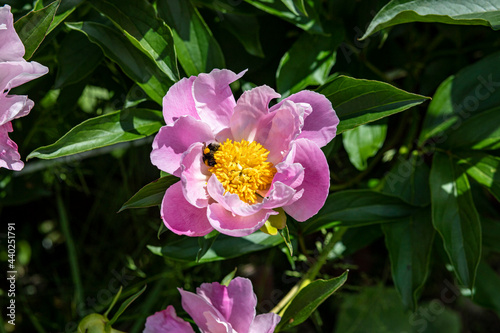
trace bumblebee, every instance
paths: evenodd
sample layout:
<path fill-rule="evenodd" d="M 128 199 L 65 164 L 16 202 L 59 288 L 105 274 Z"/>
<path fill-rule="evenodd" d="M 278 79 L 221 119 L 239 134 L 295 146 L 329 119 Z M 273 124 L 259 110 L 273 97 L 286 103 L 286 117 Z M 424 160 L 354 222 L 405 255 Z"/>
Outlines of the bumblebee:
<path fill-rule="evenodd" d="M 214 153 L 219 149 L 220 145 L 220 144 L 216 142 L 211 142 L 213 143 L 210 143 L 206 146 L 204 146 L 203 151 L 203 161 L 207 166 L 211 167 L 215 166 L 216 162 L 214 157 Z"/>

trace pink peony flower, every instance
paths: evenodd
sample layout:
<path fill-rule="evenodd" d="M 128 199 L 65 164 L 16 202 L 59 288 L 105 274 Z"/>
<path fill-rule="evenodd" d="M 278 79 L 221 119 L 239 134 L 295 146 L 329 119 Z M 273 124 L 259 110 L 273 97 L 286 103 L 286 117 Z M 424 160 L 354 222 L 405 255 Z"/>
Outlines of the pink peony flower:
<path fill-rule="evenodd" d="M 8 169 L 17 171 L 22 169 L 24 164 L 20 159 L 17 145 L 8 137 L 8 133 L 13 131 L 11 120 L 28 115 L 34 104 L 27 96 L 8 95 L 10 89 L 16 87 L 41 76 L 48 73 L 48 68 L 36 62 L 28 62 L 23 59 L 25 48 L 15 30 L 13 24 L 13 16 L 8 5 L 4 5 L 0 10 L 0 120 L 0 166 Z"/>
<path fill-rule="evenodd" d="M 191 236 L 203 236 L 215 229 L 222 233 L 236 237 L 248 235 L 262 227 L 270 216 L 279 214 L 280 207 L 297 221 L 305 221 L 317 213 L 327 198 L 329 187 L 329 169 L 325 156 L 320 149 L 335 137 L 339 120 L 328 99 L 322 95 L 311 91 L 302 91 L 286 98 L 269 109 L 270 100 L 281 97 L 271 88 L 265 85 L 244 92 L 236 103 L 229 85 L 241 77 L 246 71 L 236 74 L 228 70 L 215 69 L 211 73 L 183 79 L 170 88 L 163 100 L 163 113 L 166 122 L 154 139 L 151 160 L 159 169 L 179 177 L 181 181 L 168 188 L 162 202 L 161 215 L 166 226 L 174 233 Z"/>
<path fill-rule="evenodd" d="M 216 282 L 202 284 L 197 290 L 196 294 L 179 289 L 182 297 L 182 305 L 184 309 L 192 318 L 202 333 L 272 333 L 281 318 L 277 314 L 271 313 L 256 315 L 255 309 L 257 302 L 256 295 L 254 294 L 251 281 L 245 278 L 237 277 L 230 282 L 227 287 Z M 191 325 L 177 316 L 173 306 L 168 306 L 165 310 L 158 312 L 147 318 L 144 333 L 194 333 Z"/>

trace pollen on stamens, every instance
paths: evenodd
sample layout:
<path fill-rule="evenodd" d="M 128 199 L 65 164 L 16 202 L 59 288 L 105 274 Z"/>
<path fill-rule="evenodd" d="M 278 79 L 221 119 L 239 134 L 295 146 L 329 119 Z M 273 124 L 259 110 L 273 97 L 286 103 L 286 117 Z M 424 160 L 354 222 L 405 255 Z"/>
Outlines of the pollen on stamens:
<path fill-rule="evenodd" d="M 227 139 L 214 154 L 214 158 L 216 163 L 209 171 L 216 175 L 217 179 L 222 183 L 226 193 L 228 192 L 237 194 L 242 201 L 252 204 L 257 201 L 257 196 L 256 192 L 260 190 L 267 190 L 271 184 L 276 171 L 272 163 L 266 160 L 270 152 L 260 144 L 254 141 L 250 142 L 244 140 L 237 142 Z"/>

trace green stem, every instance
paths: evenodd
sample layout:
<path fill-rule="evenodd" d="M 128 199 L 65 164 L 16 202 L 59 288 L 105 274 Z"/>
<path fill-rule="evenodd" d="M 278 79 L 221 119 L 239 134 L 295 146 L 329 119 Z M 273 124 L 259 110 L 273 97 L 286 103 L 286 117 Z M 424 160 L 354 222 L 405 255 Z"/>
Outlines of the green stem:
<path fill-rule="evenodd" d="M 72 279 L 75 287 L 75 299 L 74 304 L 78 304 L 83 301 L 84 296 L 82 283 L 81 280 L 78 262 L 78 258 L 76 248 L 70 231 L 69 222 L 64 204 L 61 195 L 60 190 L 58 187 L 56 197 L 57 195 L 57 204 L 61 227 L 62 232 L 65 238 L 68 251 L 68 256 L 71 272 Z"/>
<path fill-rule="evenodd" d="M 330 237 L 327 235 L 324 242 L 322 251 L 313 265 L 303 277 L 284 297 L 271 311 L 278 314 L 283 317 L 284 312 L 295 296 L 305 287 L 313 281 L 318 274 L 323 265 L 325 264 L 329 254 L 333 249 L 336 244 L 340 241 L 343 235 L 347 231 L 347 227 L 339 227 L 334 234 Z"/>

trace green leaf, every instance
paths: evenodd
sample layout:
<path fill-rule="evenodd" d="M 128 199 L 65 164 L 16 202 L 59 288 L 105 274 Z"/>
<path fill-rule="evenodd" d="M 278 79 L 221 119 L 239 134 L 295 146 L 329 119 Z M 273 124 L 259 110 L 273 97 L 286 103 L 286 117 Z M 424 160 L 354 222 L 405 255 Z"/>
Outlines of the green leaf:
<path fill-rule="evenodd" d="M 199 250 L 196 256 L 196 262 L 199 262 L 201 258 L 205 255 L 212 246 L 217 238 L 220 234 L 218 231 L 214 230 L 213 231 L 206 235 L 202 237 L 198 237 Z"/>
<path fill-rule="evenodd" d="M 457 129 L 450 133 L 447 139 L 443 142 L 442 146 L 454 150 L 462 149 L 489 150 L 500 149 L 500 105 L 499 107 L 488 110 L 473 116 L 462 123 Z"/>
<path fill-rule="evenodd" d="M 251 15 L 231 14 L 223 14 L 223 19 L 220 24 L 226 30 L 233 34 L 242 44 L 247 52 L 252 55 L 263 58 L 265 57 L 260 40 L 260 26 L 256 17 Z"/>
<path fill-rule="evenodd" d="M 385 242 L 389 253 L 391 264 L 391 268 L 394 284 L 400 295 L 405 308 L 414 311 L 417 305 L 417 301 L 429 273 L 430 257 L 435 231 L 431 222 L 431 213 L 430 209 L 422 209 L 412 216 L 404 218 L 397 222 L 381 224 L 385 237 Z"/>
<path fill-rule="evenodd" d="M 145 284 L 144 287 L 136 293 L 131 296 L 121 304 L 121 305 L 113 317 L 106 325 L 106 327 L 109 327 L 116 322 L 116 321 L 119 317 L 126 309 L 133 302 L 145 291 L 147 286 Z"/>
<path fill-rule="evenodd" d="M 342 139 L 344 147 L 352 164 L 360 171 L 367 169 L 367 162 L 369 158 L 375 156 L 378 151 L 382 147 L 386 137 L 387 131 L 387 124 L 383 123 L 378 123 L 376 124 L 373 123 L 369 124 L 361 125 L 351 130 L 346 132 L 342 135 Z"/>
<path fill-rule="evenodd" d="M 60 1 L 60 5 L 48 30 L 46 34 L 48 34 L 52 31 L 78 7 L 84 0 L 63 0 L 65 1 Z M 43 3 L 48 1 L 38 0 L 37 1 L 33 9 L 35 10 L 39 10 L 43 8 Z"/>
<path fill-rule="evenodd" d="M 341 25 L 334 30 L 334 34 L 329 36 L 314 35 L 304 32 L 297 40 L 281 59 L 276 75 L 277 91 L 284 97 L 292 94 L 312 85 L 320 85 L 325 83 L 336 60 L 336 49 L 344 39 L 344 31 Z"/>
<path fill-rule="evenodd" d="M 474 205 L 467 176 L 459 170 L 450 156 L 437 152 L 434 156 L 430 176 L 431 199 L 432 209 L 432 220 L 434 227 L 442 237 L 445 249 L 454 268 L 456 276 L 462 284 L 472 289 L 474 285 L 477 267 L 481 256 L 481 226 L 478 214 Z"/>
<path fill-rule="evenodd" d="M 441 0 L 437 1 L 421 0 L 392 0 L 379 11 L 370 24 L 361 40 L 376 32 L 388 27 L 400 24 L 412 22 L 430 22 L 450 24 L 469 25 L 479 25 L 488 26 L 496 30 L 500 30 L 500 3 L 494 1 L 484 0 Z"/>
<path fill-rule="evenodd" d="M 483 243 L 483 247 L 490 249 L 493 251 L 500 253 L 500 221 L 485 217 L 481 216 L 482 238 Z"/>
<path fill-rule="evenodd" d="M 163 117 L 162 112 L 148 109 L 125 109 L 119 111 L 86 120 L 73 128 L 57 141 L 53 144 L 47 146 L 39 147 L 29 154 L 27 159 L 36 157 L 43 159 L 51 159 L 83 152 L 98 148 L 112 145 L 117 143 L 135 140 L 148 136 L 157 132 L 163 124 Z"/>
<path fill-rule="evenodd" d="M 474 301 L 479 304 L 483 306 L 494 310 L 500 316 L 500 278 L 497 272 L 491 268 L 488 264 L 483 261 L 479 265 L 477 277 L 476 290 L 474 297 Z"/>
<path fill-rule="evenodd" d="M 49 31 L 48 30 L 53 20 L 58 7 L 61 1 L 55 1 L 45 7 L 36 11 L 32 11 L 17 21 L 14 25 L 16 31 L 25 47 L 25 52 L 24 59 L 29 60 L 42 42 Z"/>
<path fill-rule="evenodd" d="M 75 32 L 69 32 L 61 43 L 57 57 L 59 65 L 57 71 L 57 75 L 55 83 L 55 88 L 58 89 L 78 82 L 90 75 L 104 58 L 101 50 L 98 46 L 91 42 L 82 34 Z M 76 62 L 79 66 L 74 66 Z"/>
<path fill-rule="evenodd" d="M 485 111 L 496 108 L 500 106 L 500 96 L 497 92 L 500 85 L 500 69 L 497 65 L 500 61 L 500 52 L 497 52 L 459 71 L 456 75 L 451 76 L 441 83 L 433 97 L 428 109 L 423 125 L 419 140 L 421 146 L 426 140 L 447 130 L 455 131 L 460 131 L 466 127 L 461 126 L 468 118 L 476 116 Z"/>
<path fill-rule="evenodd" d="M 283 243 L 282 237 L 278 235 L 272 236 L 258 231 L 250 235 L 238 238 L 225 235 L 218 236 L 217 240 L 201 259 L 199 259 L 199 263 L 209 262 L 229 259 L 234 258 L 250 253 L 270 248 Z M 183 237 L 177 241 L 172 242 L 162 247 L 158 247 L 148 246 L 151 252 L 164 257 L 180 261 L 196 262 L 196 258 L 200 247 L 197 238 L 191 237 Z"/>
<path fill-rule="evenodd" d="M 161 71 L 153 60 L 131 44 L 129 40 L 117 31 L 104 25 L 92 22 L 79 22 L 75 23 L 65 23 L 70 28 L 82 32 L 94 43 L 100 46 L 106 56 L 118 64 L 125 73 L 128 76 L 133 80 L 156 102 L 161 106 L 162 100 L 168 89 L 174 82 L 165 74 Z"/>
<path fill-rule="evenodd" d="M 161 18 L 170 26 L 173 31 L 173 36 L 178 58 L 181 65 L 188 76 L 209 72 L 215 68 L 225 68 L 224 56 L 218 44 L 207 25 L 198 11 L 189 1 L 181 0 L 159 0 L 157 3 L 158 12 Z"/>
<path fill-rule="evenodd" d="M 120 212 L 126 209 L 137 208 L 143 208 L 160 205 L 162 201 L 166 191 L 170 186 L 179 181 L 179 178 L 171 175 L 167 175 L 156 180 L 146 185 L 142 188 L 136 193 L 126 202 L 122 206 L 118 212 Z"/>
<path fill-rule="evenodd" d="M 316 91 L 326 96 L 331 102 L 340 120 L 337 130 L 338 134 L 356 127 L 360 125 L 374 121 L 408 109 L 425 101 L 430 98 L 423 96 L 410 93 L 397 88 L 389 84 L 377 81 L 359 79 L 343 76 L 338 76 L 317 89 Z"/>
<path fill-rule="evenodd" d="M 480 152 L 469 152 L 465 153 L 455 153 L 459 159 L 458 164 L 468 175 L 487 188 L 492 195 L 496 197 L 496 199 L 500 201 L 500 175 L 498 171 L 500 166 L 500 157 L 490 155 Z"/>
<path fill-rule="evenodd" d="M 322 303 L 343 285 L 347 279 L 348 271 L 346 271 L 338 277 L 327 280 L 315 280 L 302 289 L 293 299 L 288 306 L 285 311 L 278 326 L 277 331 L 286 330 L 302 323 L 315 311 L 318 306 Z"/>
<path fill-rule="evenodd" d="M 284 225 L 286 226 L 283 229 L 279 229 L 278 231 L 280 235 L 283 239 L 288 250 L 288 252 L 291 258 L 293 255 L 293 244 L 291 243 L 289 231 L 288 226 Z"/>
<path fill-rule="evenodd" d="M 347 190 L 333 193 L 327 199 L 322 209 L 313 217 L 308 221 L 302 229 L 304 233 L 310 233 L 318 230 L 322 228 L 328 228 L 334 226 L 354 227 L 384 222 L 396 221 L 401 218 L 411 216 L 418 208 L 408 204 L 396 197 L 368 190 Z"/>
<path fill-rule="evenodd" d="M 430 169 L 425 162 L 423 156 L 412 154 L 409 159 L 405 159 L 399 155 L 398 161 L 392 169 L 392 170 L 385 175 L 383 192 L 397 196 L 406 202 L 413 205 L 420 206 L 427 206 L 430 202 L 430 189 L 428 179 L 429 179 Z"/>
<path fill-rule="evenodd" d="M 325 33 L 321 25 L 319 16 L 314 7 L 314 1 L 310 0 L 302 1 L 304 5 L 302 9 L 296 8 L 299 10 L 290 10 L 290 1 L 286 1 L 287 5 L 281 0 L 268 0 L 264 1 L 256 0 L 245 0 L 249 3 L 257 8 L 270 14 L 281 18 L 297 26 L 306 31 L 320 34 Z"/>
<path fill-rule="evenodd" d="M 156 13 L 152 5 L 145 0 L 91 0 L 90 3 L 97 9 L 112 20 L 115 24 L 136 47 L 151 58 L 162 71 L 174 82 L 179 79 L 179 75 L 177 67 L 173 36 L 169 27 L 161 20 L 157 18 Z"/>

